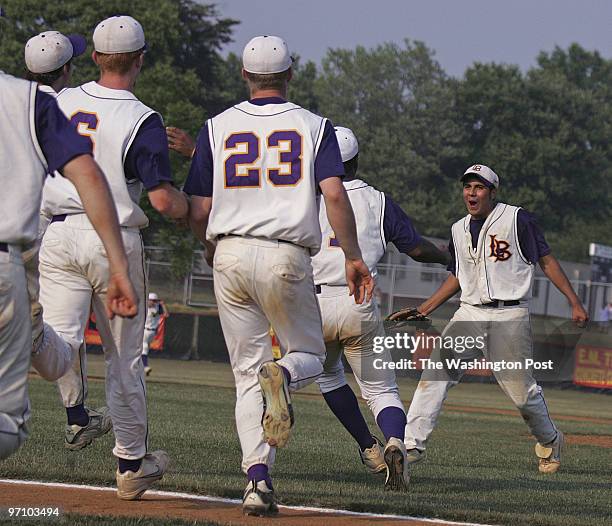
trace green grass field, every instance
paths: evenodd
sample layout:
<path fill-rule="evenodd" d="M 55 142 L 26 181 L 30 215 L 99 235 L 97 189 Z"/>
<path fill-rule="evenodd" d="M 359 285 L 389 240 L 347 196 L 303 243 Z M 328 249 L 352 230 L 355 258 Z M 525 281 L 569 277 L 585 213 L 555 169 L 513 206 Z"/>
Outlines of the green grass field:
<path fill-rule="evenodd" d="M 532 439 L 518 414 L 495 414 L 493 410 L 513 408 L 495 384 L 462 384 L 451 392 L 447 405 L 479 407 L 479 412 L 462 412 L 454 408 L 444 412 L 430 443 L 427 460 L 414 468 L 409 494 L 383 492 L 382 478 L 368 475 L 358 460 L 357 447 L 312 388 L 295 397 L 296 429 L 287 449 L 279 451 L 273 475 L 281 503 L 340 508 L 357 511 L 403 514 L 506 525 L 568 525 L 601 526 L 612 524 L 612 448 L 567 444 L 560 473 L 549 477 L 538 474 Z M 165 448 L 173 459 L 170 471 L 158 488 L 240 499 L 246 481 L 240 471 L 240 450 L 234 426 L 234 402 L 233 379 L 229 367 L 224 364 L 152 360 L 153 376 L 148 385 L 150 449 Z M 81 452 L 68 452 L 63 446 L 64 412 L 54 385 L 34 378 L 30 385 L 33 414 L 30 439 L 19 452 L 0 465 L 0 477 L 114 485 L 113 439 L 111 433 Z M 612 398 L 603 395 L 548 389 L 546 395 L 552 416 L 607 418 L 603 424 L 560 417 L 558 423 L 565 433 L 577 435 L 612 435 Z M 90 406 L 104 405 L 104 382 L 90 381 Z M 90 356 L 90 375 L 104 375 L 101 356 Z M 402 398 L 408 402 L 416 385 L 413 381 L 401 380 Z M 372 418 L 364 404 L 363 409 L 371 424 Z"/>

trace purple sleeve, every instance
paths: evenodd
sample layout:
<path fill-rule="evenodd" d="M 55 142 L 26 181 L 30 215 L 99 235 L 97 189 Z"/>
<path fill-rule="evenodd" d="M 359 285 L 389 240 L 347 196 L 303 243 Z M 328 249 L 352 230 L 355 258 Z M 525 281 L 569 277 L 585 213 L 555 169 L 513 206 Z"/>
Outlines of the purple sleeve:
<path fill-rule="evenodd" d="M 55 99 L 51 95 L 37 90 L 35 101 L 35 125 L 38 142 L 47 161 L 49 174 L 53 174 L 56 170 L 61 171 L 68 162 L 79 155 L 92 153 L 90 140 L 78 134 L 75 128 L 60 110 Z"/>
<path fill-rule="evenodd" d="M 203 197 L 212 197 L 213 191 L 213 159 L 212 150 L 209 139 L 208 124 L 204 124 L 197 138 L 195 153 L 193 157 L 189 173 L 183 189 L 188 194 Z"/>
<path fill-rule="evenodd" d="M 141 125 L 127 153 L 124 163 L 124 169 L 127 180 L 133 180 L 137 179 L 142 182 L 145 189 L 150 190 L 164 182 L 173 183 L 170 165 L 167 136 L 160 115 L 152 114 Z"/>
<path fill-rule="evenodd" d="M 421 237 L 416 230 L 411 220 L 399 206 L 385 193 L 385 205 L 383 222 L 383 226 L 386 242 L 390 242 L 394 244 L 400 252 L 407 254 L 419 245 L 421 241 Z"/>
<path fill-rule="evenodd" d="M 451 235 L 448 246 L 449 251 L 450 255 L 450 261 L 446 269 L 454 275 L 456 275 L 456 271 L 455 250 L 452 236 L 452 232 Z"/>
<path fill-rule="evenodd" d="M 540 258 L 551 253 L 551 250 L 545 239 L 544 235 L 539 226 L 534 216 L 525 210 L 519 209 L 517 216 L 517 224 L 518 238 L 521 251 L 529 263 L 534 264 L 538 263 Z"/>
<path fill-rule="evenodd" d="M 344 177 L 344 168 L 333 124 L 328 120 L 326 120 L 322 138 L 314 163 L 315 180 L 318 184 L 328 177 Z"/>

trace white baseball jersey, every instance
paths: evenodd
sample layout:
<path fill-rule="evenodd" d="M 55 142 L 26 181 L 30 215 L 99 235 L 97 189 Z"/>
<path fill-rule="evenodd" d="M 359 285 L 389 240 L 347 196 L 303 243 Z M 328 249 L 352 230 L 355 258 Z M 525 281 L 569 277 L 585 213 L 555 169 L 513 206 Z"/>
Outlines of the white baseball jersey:
<path fill-rule="evenodd" d="M 3 103 L 0 107 L 0 121 L 4 124 L 0 128 L 0 186 L 2 190 L 2 206 L 0 210 L 0 242 L 12 244 L 22 244 L 34 241 L 37 237 L 39 208 L 43 184 L 47 168 L 47 164 L 36 135 L 35 118 L 35 99 L 37 91 L 37 85 L 0 72 L 0 91 L 2 95 Z"/>
<path fill-rule="evenodd" d="M 386 241 L 383 226 L 383 222 L 385 207 L 385 195 L 360 179 L 355 179 L 344 183 L 356 220 L 358 242 L 362 252 L 363 259 L 373 276 L 376 276 L 376 266 L 385 253 L 386 247 Z M 336 286 L 346 285 L 345 258 L 328 220 L 324 200 L 321 199 L 319 214 L 319 219 L 322 236 L 321 250 L 312 259 L 315 284 L 319 285 L 324 284 Z"/>
<path fill-rule="evenodd" d="M 155 306 L 151 307 L 147 307 L 147 312 L 145 326 L 145 330 L 152 331 L 157 331 L 162 319 L 162 310 L 160 305 L 156 304 Z"/>
<path fill-rule="evenodd" d="M 220 235 L 254 236 L 272 240 L 284 240 L 317 251 L 321 242 L 316 195 L 317 186 L 314 174 L 314 163 L 322 137 L 326 120 L 290 102 L 260 106 L 245 101 L 208 120 L 209 139 L 213 155 L 214 169 L 215 176 L 213 182 L 213 203 L 206 236 L 213 242 Z"/>
<path fill-rule="evenodd" d="M 535 268 L 521 252 L 517 230 L 517 215 L 520 208 L 499 202 L 486 220 L 480 232 L 476 248 L 472 249 L 472 242 L 470 230 L 470 214 L 452 225 L 452 236 L 455 249 L 456 273 L 461 289 L 461 301 L 471 305 L 489 303 L 495 300 L 529 300 L 531 293 L 531 289 Z"/>
<path fill-rule="evenodd" d="M 66 116 L 76 125 L 81 135 L 89 136 L 93 144 L 94 157 L 106 175 L 118 213 L 119 222 L 122 226 L 145 228 L 148 224 L 148 219 L 138 204 L 142 190 L 142 183 L 139 179 L 128 180 L 124 171 L 123 164 L 129 148 L 140 127 L 148 117 L 156 112 L 142 103 L 129 91 L 110 89 L 102 86 L 95 82 L 89 82 L 79 87 L 62 90 L 57 96 L 58 104 Z M 83 213 L 84 208 L 74 186 L 60 178 L 56 178 L 47 183 L 44 196 L 43 209 L 53 215 Z"/>

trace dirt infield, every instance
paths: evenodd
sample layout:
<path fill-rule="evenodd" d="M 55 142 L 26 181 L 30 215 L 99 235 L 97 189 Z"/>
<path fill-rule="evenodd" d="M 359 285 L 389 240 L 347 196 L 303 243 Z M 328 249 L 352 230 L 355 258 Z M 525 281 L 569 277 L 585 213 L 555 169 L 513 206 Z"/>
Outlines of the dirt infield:
<path fill-rule="evenodd" d="M 58 507 L 65 513 L 92 516 L 135 517 L 147 517 L 165 519 L 179 519 L 191 521 L 216 521 L 222 524 L 270 526 L 299 526 L 317 524 L 329 526 L 369 525 L 388 526 L 401 524 L 410 526 L 461 525 L 467 526 L 469 524 L 448 521 L 424 520 L 409 517 L 372 515 L 302 507 L 289 507 L 281 506 L 279 515 L 273 518 L 246 517 L 242 515 L 240 503 L 234 500 L 206 497 L 190 496 L 186 494 L 157 491 L 148 492 L 141 501 L 120 501 L 111 488 L 97 488 L 89 486 L 29 482 L 10 483 L 0 480 L 0 507 Z"/>

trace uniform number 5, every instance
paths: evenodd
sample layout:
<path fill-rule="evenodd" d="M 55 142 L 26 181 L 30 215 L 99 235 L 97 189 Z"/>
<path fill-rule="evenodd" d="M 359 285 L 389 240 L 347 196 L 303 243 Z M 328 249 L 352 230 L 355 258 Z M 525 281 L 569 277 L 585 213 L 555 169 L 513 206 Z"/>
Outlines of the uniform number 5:
<path fill-rule="evenodd" d="M 261 164 L 260 159 L 262 154 L 260 138 L 254 132 L 238 132 L 231 135 L 225 140 L 224 148 L 229 154 L 224 161 L 225 188 L 261 188 Z M 271 133 L 267 138 L 264 145 L 266 149 L 263 153 L 266 158 L 266 175 L 272 186 L 296 186 L 302 178 L 302 137 L 296 130 L 279 130 Z M 277 151 L 277 165 L 267 160 Z"/>

